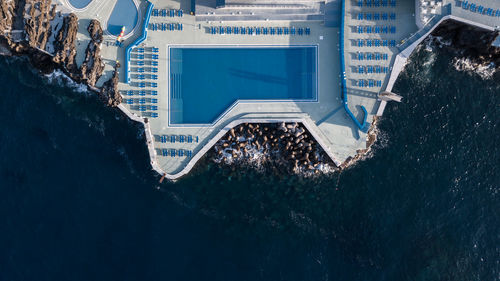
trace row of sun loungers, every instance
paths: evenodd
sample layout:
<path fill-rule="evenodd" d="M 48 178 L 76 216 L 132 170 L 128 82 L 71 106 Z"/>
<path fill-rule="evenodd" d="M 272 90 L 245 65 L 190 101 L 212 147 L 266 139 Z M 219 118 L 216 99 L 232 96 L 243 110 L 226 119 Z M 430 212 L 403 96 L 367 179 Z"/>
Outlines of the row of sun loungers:
<path fill-rule="evenodd" d="M 134 72 L 142 73 L 147 72 L 156 73 L 158 72 L 158 68 L 154 67 L 135 67 L 137 68 L 132 68 L 131 71 Z"/>
<path fill-rule="evenodd" d="M 359 13 L 357 17 L 358 20 L 375 20 L 373 21 L 382 20 L 396 20 L 396 14 L 394 13 L 389 13 L 391 14 L 385 13 Z"/>
<path fill-rule="evenodd" d="M 136 61 L 131 61 L 131 64 L 137 66 L 145 66 L 147 62 L 147 65 L 152 66 L 158 66 L 158 62 L 156 61 L 150 61 L 138 60 L 134 60 Z"/>
<path fill-rule="evenodd" d="M 360 74 L 367 74 L 378 73 L 376 74 L 382 73 L 386 74 L 389 72 L 389 68 L 385 66 L 365 66 L 359 65 L 357 68 L 357 72 Z"/>
<path fill-rule="evenodd" d="M 358 52 L 356 56 L 357 60 L 388 60 L 388 54 L 384 53 L 369 53 Z"/>
<path fill-rule="evenodd" d="M 210 29 L 210 34 L 237 34 L 246 35 L 244 34 L 253 35 L 296 35 L 294 34 L 303 35 L 310 35 L 310 28 L 306 27 L 307 28 L 283 27 L 242 27 L 222 26 L 216 27 L 212 26 Z"/>
<path fill-rule="evenodd" d="M 175 156 L 182 157 L 192 157 L 192 152 L 191 150 L 177 149 L 167 149 L 166 148 L 159 150 L 161 151 L 161 155 L 164 156 L 177 157 Z"/>
<path fill-rule="evenodd" d="M 476 12 L 480 14 L 489 16 L 500 17 L 500 9 L 497 8 L 496 10 L 492 8 L 485 7 L 481 5 L 478 5 L 474 3 L 469 3 L 469 1 L 462 1 L 461 3 L 461 7 L 466 10 L 468 10 L 472 12 Z"/>
<path fill-rule="evenodd" d="M 163 31 L 169 30 L 170 31 L 176 30 L 180 31 L 183 30 L 183 24 L 181 23 L 151 23 L 149 26 L 150 29 L 154 31 L 160 30 Z"/>
<path fill-rule="evenodd" d="M 396 41 L 394 40 L 390 40 L 370 39 L 358 39 L 357 42 L 357 46 L 360 47 L 381 47 L 379 46 L 388 47 L 386 46 L 395 47 L 396 45 Z"/>
<path fill-rule="evenodd" d="M 396 1 L 394 0 L 386 1 L 388 0 L 368 0 L 362 1 L 364 0 L 358 0 L 357 2 L 357 6 L 360 7 L 366 6 L 367 7 L 378 7 L 382 6 L 383 7 L 387 7 L 389 4 L 391 7 L 395 7 L 396 5 Z"/>
<path fill-rule="evenodd" d="M 136 74 L 133 78 L 140 80 L 150 79 L 155 80 L 157 80 L 158 79 L 158 75 L 154 74 Z"/>
<path fill-rule="evenodd" d="M 358 80 L 358 86 L 361 87 L 370 87 L 368 88 L 375 87 L 381 87 L 382 85 L 382 81 L 380 80 L 367 80 L 362 79 Z"/>
<path fill-rule="evenodd" d="M 158 94 L 156 90 L 128 90 L 123 92 L 123 94 L 127 96 L 135 96 L 133 95 L 140 96 L 144 96 L 148 95 L 157 96 L 157 94 Z"/>
<path fill-rule="evenodd" d="M 150 87 L 155 88 L 157 88 L 157 83 L 153 82 L 138 82 L 134 84 L 136 86 L 140 88 Z"/>
<path fill-rule="evenodd" d="M 153 9 L 152 12 L 152 16 L 158 17 L 159 16 L 163 17 L 170 16 L 168 17 L 173 17 L 177 16 L 178 17 L 182 17 L 183 15 L 183 10 L 181 9 L 177 10 L 173 9 L 166 10 L 168 9 Z"/>
<path fill-rule="evenodd" d="M 156 111 L 159 108 L 155 105 L 132 105 L 129 107 L 133 110 L 136 110 L 142 112 L 144 112 L 150 110 Z M 127 104 L 129 104 L 128 102 Z"/>
<path fill-rule="evenodd" d="M 137 99 L 124 99 L 124 102 L 127 104 L 146 104 L 146 102 L 154 103 L 154 104 L 158 103 L 158 100 L 153 98 L 154 99 L 143 98 L 139 98 Z M 158 107 L 154 106 L 155 108 L 150 109 L 152 110 L 157 110 L 157 108 Z"/>
<path fill-rule="evenodd" d="M 174 143 L 177 141 L 180 143 L 185 143 L 183 142 L 191 143 L 195 142 L 198 143 L 199 141 L 198 135 L 193 137 L 192 135 L 185 136 L 183 135 L 172 135 L 168 136 L 166 135 L 162 135 L 158 137 L 161 143 L 168 143 L 166 142 Z"/>
<path fill-rule="evenodd" d="M 132 49 L 133 52 L 142 54 L 146 52 L 158 53 L 159 52 L 159 48 L 153 47 L 137 47 Z"/>
<path fill-rule="evenodd" d="M 394 26 L 356 26 L 356 32 L 360 34 L 364 33 L 371 34 L 372 32 L 378 34 L 382 33 L 385 34 L 389 33 L 393 34 L 396 33 L 396 27 Z"/>

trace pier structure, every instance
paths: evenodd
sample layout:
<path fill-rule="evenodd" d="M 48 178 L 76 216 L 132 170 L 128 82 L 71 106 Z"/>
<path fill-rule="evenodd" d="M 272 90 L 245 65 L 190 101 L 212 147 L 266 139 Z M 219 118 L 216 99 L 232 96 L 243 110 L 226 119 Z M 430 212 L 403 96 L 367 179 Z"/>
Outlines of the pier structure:
<path fill-rule="evenodd" d="M 119 89 L 124 102 L 118 107 L 132 119 L 144 124 L 152 167 L 166 178 L 174 180 L 188 173 L 196 163 L 228 130 L 242 123 L 302 122 L 337 166 L 367 147 L 368 130 L 375 117 L 382 114 L 388 100 L 399 100 L 397 95 L 391 92 L 395 81 L 415 47 L 443 20 L 454 19 L 492 30 L 499 25 L 500 16 L 486 16 L 495 6 L 495 0 L 475 0 L 476 5 L 487 7 L 483 15 L 462 7 L 463 1 L 445 0 L 439 2 L 418 0 L 361 0 L 305 1 L 283 0 L 271 1 L 215 0 L 150 0 L 129 0 L 134 2 L 139 16 L 134 30 L 119 45 L 114 34 L 105 32 L 101 53 L 106 63 L 104 74 L 98 82 L 98 87 L 111 76 L 116 60 L 121 63 Z M 314 100 L 236 100 L 212 122 L 204 124 L 185 124 L 172 122 L 171 118 L 183 103 L 183 93 L 174 78 L 184 74 L 171 67 L 170 48 L 209 46 L 215 48 L 261 48 L 311 46 L 315 48 L 317 59 L 316 71 L 317 91 Z M 66 0 L 59 0 L 58 10 L 75 12 L 81 23 L 77 37 L 83 49 L 89 37 L 85 23 L 95 18 L 104 24 L 119 1 L 93 0 L 85 9 L 73 9 Z M 78 51 L 77 62 L 84 61 Z M 187 77 L 196 83 L 197 77 Z"/>

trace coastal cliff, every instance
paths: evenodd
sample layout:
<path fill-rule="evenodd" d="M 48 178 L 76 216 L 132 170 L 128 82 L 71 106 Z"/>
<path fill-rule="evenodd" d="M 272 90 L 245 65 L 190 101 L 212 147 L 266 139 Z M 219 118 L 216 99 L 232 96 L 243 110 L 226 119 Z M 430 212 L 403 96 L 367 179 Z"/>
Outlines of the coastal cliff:
<path fill-rule="evenodd" d="M 38 69 L 44 74 L 50 73 L 57 69 L 62 71 L 74 81 L 88 85 L 89 89 L 97 93 L 108 106 L 117 106 L 121 101 L 121 97 L 117 92 L 118 74 L 116 68 L 113 76 L 105 83 L 101 89 L 96 88 L 96 84 L 104 72 L 104 63 L 100 55 L 103 38 L 103 30 L 99 21 L 91 20 L 87 28 L 90 36 L 90 40 L 85 51 L 85 58 L 79 67 L 76 61 L 77 50 L 76 46 L 79 21 L 74 13 L 64 14 L 56 10 L 56 5 L 50 0 L 13 0 L 0 2 L 0 15 L 2 19 L 0 23 L 0 54 L 6 55 L 25 56 L 29 59 L 33 66 Z"/>

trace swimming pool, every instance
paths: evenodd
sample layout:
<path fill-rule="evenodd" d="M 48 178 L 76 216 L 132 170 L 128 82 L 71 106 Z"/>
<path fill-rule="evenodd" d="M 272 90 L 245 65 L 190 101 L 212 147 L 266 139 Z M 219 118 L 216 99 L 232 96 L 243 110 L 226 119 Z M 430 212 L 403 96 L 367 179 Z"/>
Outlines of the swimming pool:
<path fill-rule="evenodd" d="M 117 36 L 121 33 L 122 26 L 125 26 L 125 35 L 129 34 L 134 28 L 137 22 L 138 18 L 138 11 L 135 5 L 133 0 L 117 0 L 112 12 L 107 22 L 107 30 L 113 35 Z"/>
<path fill-rule="evenodd" d="M 169 93 L 170 107 L 170 124 L 210 124 L 214 122 L 233 104 L 238 100 L 243 100 L 247 102 L 258 100 L 273 101 L 315 101 L 317 96 L 317 46 L 282 46 L 278 47 L 170 47 L 169 53 L 170 57 L 169 73 L 170 85 Z"/>
<path fill-rule="evenodd" d="M 74 8 L 81 9 L 86 7 L 92 0 L 69 0 L 69 2 Z"/>

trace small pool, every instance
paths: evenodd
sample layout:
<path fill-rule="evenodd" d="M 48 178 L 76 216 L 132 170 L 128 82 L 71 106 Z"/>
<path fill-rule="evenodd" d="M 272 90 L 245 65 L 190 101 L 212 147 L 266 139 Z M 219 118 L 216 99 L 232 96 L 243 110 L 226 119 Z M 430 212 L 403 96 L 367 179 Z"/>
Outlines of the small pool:
<path fill-rule="evenodd" d="M 302 101 L 311 101 L 316 100 L 317 92 L 317 48 L 313 46 L 292 46 L 288 47 L 210 47 L 170 48 L 170 124 L 211 124 L 237 100 Z"/>
<path fill-rule="evenodd" d="M 69 0 L 69 2 L 74 8 L 81 9 L 86 7 L 93 0 Z"/>
<path fill-rule="evenodd" d="M 121 33 L 122 26 L 125 26 L 125 35 L 129 34 L 134 28 L 137 22 L 138 18 L 138 11 L 135 5 L 133 0 L 117 0 L 112 12 L 107 22 L 107 30 L 113 35 L 117 36 Z"/>

